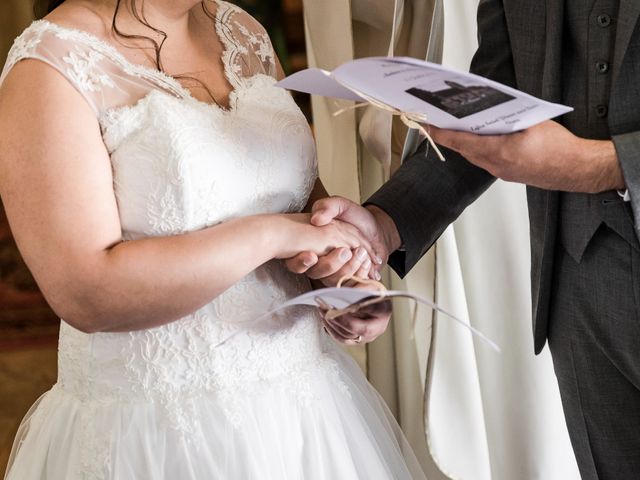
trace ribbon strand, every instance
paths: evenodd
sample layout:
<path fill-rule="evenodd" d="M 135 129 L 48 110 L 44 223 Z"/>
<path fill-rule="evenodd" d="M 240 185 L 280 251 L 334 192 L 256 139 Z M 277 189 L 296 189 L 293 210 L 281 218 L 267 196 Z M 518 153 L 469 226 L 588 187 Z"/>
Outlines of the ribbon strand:
<path fill-rule="evenodd" d="M 435 142 L 430 135 L 428 131 L 422 123 L 426 123 L 426 115 L 417 113 L 403 112 L 395 108 L 382 103 L 354 89 L 343 84 L 347 88 L 348 88 L 367 101 L 356 103 L 353 105 L 339 109 L 332 114 L 335 117 L 346 112 L 371 105 L 386 111 L 394 116 L 398 116 L 403 123 L 410 129 L 416 129 L 424 135 L 440 160 L 444 162 L 446 160 Z M 340 83 L 339 80 L 335 79 Z"/>

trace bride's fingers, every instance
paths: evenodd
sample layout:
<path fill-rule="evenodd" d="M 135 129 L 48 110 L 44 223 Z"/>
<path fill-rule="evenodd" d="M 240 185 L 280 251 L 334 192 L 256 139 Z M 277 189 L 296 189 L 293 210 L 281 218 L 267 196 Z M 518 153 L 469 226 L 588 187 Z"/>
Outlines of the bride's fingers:
<path fill-rule="evenodd" d="M 369 277 L 372 266 L 372 263 L 371 258 L 367 257 L 361 265 L 359 269 L 355 272 L 354 276 L 364 279 L 370 278 Z"/>
<path fill-rule="evenodd" d="M 369 238 L 365 237 L 355 226 L 349 225 L 349 227 L 353 229 L 352 234 L 356 236 L 356 240 L 359 246 L 365 249 L 373 263 L 373 264 L 378 266 L 383 263 L 383 259 L 374 245 Z"/>
<path fill-rule="evenodd" d="M 377 264 L 379 257 L 376 252 L 373 246 L 369 240 L 359 235 L 358 236 L 358 246 L 364 249 L 368 255 L 372 262 L 374 262 Z"/>

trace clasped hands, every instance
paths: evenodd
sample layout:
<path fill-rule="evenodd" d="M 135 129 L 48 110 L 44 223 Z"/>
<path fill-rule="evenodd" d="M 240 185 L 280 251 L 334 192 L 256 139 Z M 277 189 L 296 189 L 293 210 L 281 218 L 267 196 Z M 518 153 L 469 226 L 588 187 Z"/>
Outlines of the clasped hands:
<path fill-rule="evenodd" d="M 353 276 L 380 280 L 380 270 L 386 261 L 390 253 L 400 247 L 400 238 L 393 222 L 384 211 L 374 206 L 363 207 L 342 197 L 330 197 L 315 202 L 310 219 L 311 224 L 317 227 L 325 227 L 331 225 L 349 225 L 356 228 L 355 232 L 360 241 L 358 246 L 335 248 L 320 255 L 311 251 L 304 251 L 285 261 L 289 270 L 300 274 L 305 273 L 310 278 L 328 287 L 336 286 L 342 278 Z M 336 340 L 347 345 L 353 345 L 372 341 L 386 330 L 391 314 L 391 306 L 389 301 L 383 301 L 361 309 L 354 313 L 348 313 L 335 318 L 324 314 L 324 327 L 328 334 Z M 347 284 L 357 288 L 367 288 L 365 284 Z"/>
<path fill-rule="evenodd" d="M 625 188 L 624 179 L 613 142 L 609 140 L 592 140 L 578 137 L 557 122 L 550 120 L 514 134 L 486 136 L 441 129 L 431 126 L 425 126 L 435 142 L 459 153 L 469 162 L 504 180 L 551 190 L 592 193 Z M 311 224 L 323 227 L 337 220 L 354 225 L 365 240 L 368 248 L 337 248 L 322 256 L 306 251 L 286 260 L 287 268 L 296 273 L 304 273 L 328 286 L 334 286 L 342 277 L 354 275 L 380 280 L 380 269 L 391 253 L 401 246 L 401 241 L 395 224 L 384 211 L 374 206 L 363 207 L 341 197 L 332 197 L 320 200 L 313 205 Z M 372 341 L 385 331 L 390 318 L 390 304 L 387 308 L 344 315 L 335 319 L 325 319 L 325 329 L 335 340 L 348 344 Z"/>

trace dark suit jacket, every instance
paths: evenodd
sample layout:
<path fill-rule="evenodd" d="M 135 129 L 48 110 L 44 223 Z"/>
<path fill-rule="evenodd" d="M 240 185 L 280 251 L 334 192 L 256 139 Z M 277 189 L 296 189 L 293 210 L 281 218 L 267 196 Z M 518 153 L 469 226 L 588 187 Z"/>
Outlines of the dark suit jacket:
<path fill-rule="evenodd" d="M 481 0 L 478 9 L 478 27 L 479 47 L 472 61 L 471 71 L 549 101 L 561 102 L 562 48 L 564 0 Z M 426 159 L 423 149 L 408 159 L 396 173 L 368 202 L 379 206 L 391 216 L 397 226 L 404 243 L 404 252 L 394 252 L 389 263 L 401 276 L 405 275 L 463 210 L 489 187 L 495 179 L 487 172 L 471 164 L 454 152 L 445 149 L 446 162 L 439 162 L 431 152 Z M 590 203 L 604 222 L 637 248 L 638 226 L 640 222 L 640 22 L 640 0 L 620 0 L 612 73 L 612 82 L 608 120 L 610 130 L 630 193 L 635 228 L 630 214 L 624 208 L 612 209 L 607 206 L 615 192 L 594 195 Z M 550 298 L 553 287 L 553 259 L 557 239 L 560 193 L 527 187 L 530 222 L 532 265 L 531 270 L 534 332 L 536 354 L 542 349 L 546 341 Z"/>

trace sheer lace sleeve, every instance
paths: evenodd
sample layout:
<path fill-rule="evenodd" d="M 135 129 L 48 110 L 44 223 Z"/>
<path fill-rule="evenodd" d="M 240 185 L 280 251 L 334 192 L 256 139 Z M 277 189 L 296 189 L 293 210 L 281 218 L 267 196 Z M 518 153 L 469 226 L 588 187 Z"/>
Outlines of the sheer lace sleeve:
<path fill-rule="evenodd" d="M 264 74 L 275 78 L 277 74 L 275 54 L 270 38 L 262 25 L 246 12 L 238 7 L 222 1 L 218 6 L 218 12 L 216 16 L 216 31 L 225 48 L 223 59 L 227 77 L 238 85 L 245 79 L 250 78 L 258 74 Z"/>
<path fill-rule="evenodd" d="M 128 63 L 114 48 L 84 32 L 61 27 L 43 20 L 35 22 L 16 39 L 10 51 L 0 78 L 0 86 L 14 65 L 23 60 L 32 59 L 42 61 L 55 69 L 65 77 L 85 99 L 98 116 L 109 108 L 131 104 L 146 95 L 153 86 L 135 66 Z M 171 90 L 171 82 L 167 81 L 165 88 Z"/>

